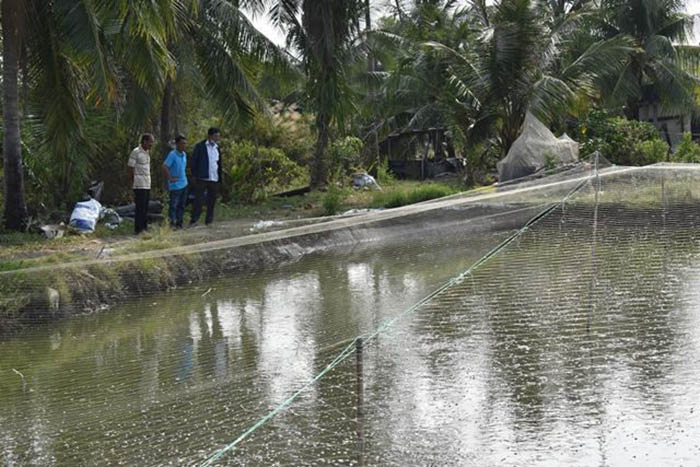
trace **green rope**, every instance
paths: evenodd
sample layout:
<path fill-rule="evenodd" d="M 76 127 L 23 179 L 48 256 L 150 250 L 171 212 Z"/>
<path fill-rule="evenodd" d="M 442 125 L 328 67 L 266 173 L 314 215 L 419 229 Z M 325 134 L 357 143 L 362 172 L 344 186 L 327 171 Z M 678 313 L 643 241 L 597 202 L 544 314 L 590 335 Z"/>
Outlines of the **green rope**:
<path fill-rule="evenodd" d="M 363 341 L 364 345 L 389 328 L 400 319 L 415 311 L 441 293 L 453 286 L 461 282 L 476 269 L 505 248 L 516 239 L 525 233 L 528 229 L 547 216 L 558 207 L 564 204 L 571 196 L 577 192 L 589 181 L 590 177 L 583 180 L 566 195 L 561 201 L 550 204 L 527 222 L 524 226 L 515 232 L 483 256 L 465 271 L 444 284 L 395 317 L 385 322 Z M 337 366 L 346 358 L 354 353 L 356 349 L 356 342 L 363 336 L 357 336 L 326 367 L 311 380 L 248 429 L 236 439 L 212 455 L 202 463 L 200 467 L 208 467 L 225 454 L 233 449 L 242 441 L 287 407 L 300 395 Z"/>
<path fill-rule="evenodd" d="M 465 271 L 457 276 L 453 278 L 397 316 L 387 321 L 376 329 L 374 333 L 367 337 L 366 342 L 370 341 L 390 327 L 396 322 L 407 315 L 415 311 L 446 290 L 451 287 L 462 282 L 466 276 L 471 275 L 473 271 L 504 249 L 517 238 L 521 236 L 530 228 L 539 221 L 547 216 L 558 207 L 564 204 L 570 197 L 581 189 L 588 181 L 588 179 L 582 181 L 565 196 L 561 201 L 552 204 L 527 221 L 523 227 L 515 232 L 483 256 Z"/>
<path fill-rule="evenodd" d="M 229 451 L 259 428 L 293 402 L 298 396 L 342 362 L 346 357 L 352 354 L 355 350 L 355 343 L 359 337 L 352 340 L 352 342 L 330 363 L 318 374 L 288 398 L 281 404 L 271 411 L 232 442 L 207 459 L 201 466 L 206 467 L 211 465 L 222 456 Z"/>

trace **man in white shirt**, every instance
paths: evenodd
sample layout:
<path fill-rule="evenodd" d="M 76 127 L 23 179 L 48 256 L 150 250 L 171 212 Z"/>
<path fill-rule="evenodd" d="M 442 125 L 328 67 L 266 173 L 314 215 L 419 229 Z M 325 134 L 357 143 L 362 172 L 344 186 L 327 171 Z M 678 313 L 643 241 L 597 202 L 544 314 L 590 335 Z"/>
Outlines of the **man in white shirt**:
<path fill-rule="evenodd" d="M 135 234 L 138 234 L 147 229 L 147 217 L 151 186 L 150 163 L 150 157 L 149 152 L 153 145 L 154 140 L 152 134 L 142 134 L 140 145 L 133 149 L 129 156 L 127 170 L 132 186 L 134 192 L 135 206 Z"/>
<path fill-rule="evenodd" d="M 191 219 L 190 226 L 195 225 L 198 221 L 202 211 L 202 205 L 205 198 L 207 208 L 205 222 L 208 226 L 213 220 L 216 200 L 218 192 L 222 179 L 222 161 L 218 143 L 220 138 L 220 131 L 216 128 L 209 128 L 207 139 L 195 145 L 192 153 L 191 164 L 191 172 L 195 197 Z"/>

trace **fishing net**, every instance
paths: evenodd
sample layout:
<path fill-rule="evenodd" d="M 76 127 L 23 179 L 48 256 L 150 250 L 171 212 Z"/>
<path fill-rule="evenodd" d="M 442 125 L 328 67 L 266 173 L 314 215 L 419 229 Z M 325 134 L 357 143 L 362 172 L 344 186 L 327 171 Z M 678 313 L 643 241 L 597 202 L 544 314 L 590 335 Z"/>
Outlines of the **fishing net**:
<path fill-rule="evenodd" d="M 72 464 L 375 465 L 526 465 L 542 463 L 662 464 L 687 462 L 700 456 L 700 422 L 694 389 L 700 382 L 700 320 L 697 315 L 698 225 L 698 172 L 692 165 L 594 169 L 593 165 L 561 176 L 424 203 L 401 215 L 341 221 L 343 234 L 331 239 L 312 232 L 318 252 L 261 274 L 235 275 L 173 293 L 130 298 L 111 312 L 31 330 L 0 343 L 0 457 L 8 464 Z M 219 258 L 240 245 L 207 245 Z M 291 248 L 275 237 L 275 248 Z"/>

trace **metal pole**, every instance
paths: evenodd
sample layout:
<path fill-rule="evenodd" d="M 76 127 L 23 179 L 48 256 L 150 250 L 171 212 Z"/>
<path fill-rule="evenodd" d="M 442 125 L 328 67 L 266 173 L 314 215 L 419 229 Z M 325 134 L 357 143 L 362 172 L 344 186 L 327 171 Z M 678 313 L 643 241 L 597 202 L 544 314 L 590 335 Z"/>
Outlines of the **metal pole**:
<path fill-rule="evenodd" d="M 357 409 L 357 428 L 358 454 L 359 466 L 365 466 L 364 443 L 364 412 L 363 414 L 364 396 L 363 367 L 363 339 L 359 337 L 356 341 L 356 367 L 357 395 L 356 405 Z"/>

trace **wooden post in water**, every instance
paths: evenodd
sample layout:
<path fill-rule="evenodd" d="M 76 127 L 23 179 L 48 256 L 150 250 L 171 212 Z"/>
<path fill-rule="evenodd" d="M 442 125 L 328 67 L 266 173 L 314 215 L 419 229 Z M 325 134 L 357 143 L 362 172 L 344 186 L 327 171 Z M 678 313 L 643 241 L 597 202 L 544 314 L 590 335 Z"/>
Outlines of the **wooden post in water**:
<path fill-rule="evenodd" d="M 586 329 L 589 334 L 590 332 L 592 318 L 596 311 L 596 297 L 595 295 L 597 283 L 597 270 L 596 255 L 597 233 L 598 214 L 600 190 L 601 188 L 599 172 L 599 154 L 596 150 L 594 154 L 595 158 L 594 166 L 595 174 L 595 201 L 593 217 L 592 237 L 590 263 L 591 265 L 591 278 L 589 290 L 589 296 L 590 306 L 587 317 L 586 324 Z"/>
<path fill-rule="evenodd" d="M 356 393 L 357 423 L 358 455 L 359 464 L 361 467 L 365 466 L 364 445 L 364 415 L 363 411 L 364 399 L 363 363 L 363 339 L 359 337 L 356 341 L 356 373 L 357 389 Z"/>

